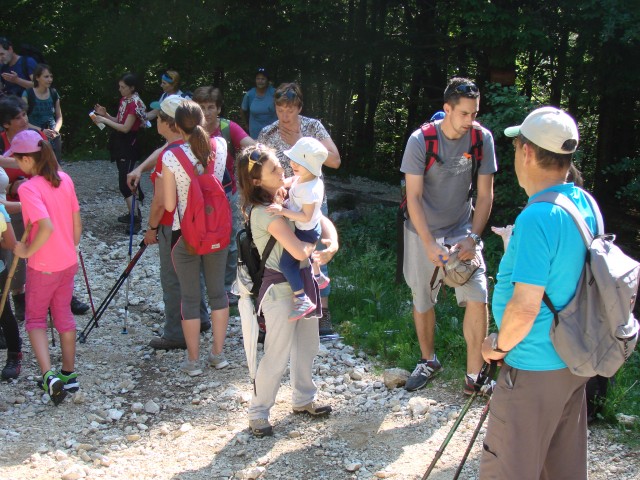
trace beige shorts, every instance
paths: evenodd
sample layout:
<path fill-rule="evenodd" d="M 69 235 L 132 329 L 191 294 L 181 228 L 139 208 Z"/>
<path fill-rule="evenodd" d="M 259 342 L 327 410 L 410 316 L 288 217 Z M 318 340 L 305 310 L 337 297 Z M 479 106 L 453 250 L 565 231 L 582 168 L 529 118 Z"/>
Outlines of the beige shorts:
<path fill-rule="evenodd" d="M 405 280 L 412 292 L 413 303 L 416 310 L 421 313 L 428 311 L 435 305 L 440 287 L 438 286 L 432 291 L 430 284 L 435 267 L 428 258 L 419 235 L 404 226 L 404 254 L 403 269 Z M 478 247 L 478 254 L 482 262 L 479 268 L 465 285 L 455 288 L 456 298 L 459 306 L 464 307 L 468 301 L 486 303 L 488 299 L 486 269 L 481 251 Z M 443 243 L 449 245 L 454 245 L 468 235 L 444 238 Z"/>

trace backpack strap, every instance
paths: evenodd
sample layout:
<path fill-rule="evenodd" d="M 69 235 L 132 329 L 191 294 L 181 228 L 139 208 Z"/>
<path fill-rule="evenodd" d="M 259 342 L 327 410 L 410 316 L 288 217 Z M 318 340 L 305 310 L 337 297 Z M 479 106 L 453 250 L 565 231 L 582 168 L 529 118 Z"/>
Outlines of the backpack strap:
<path fill-rule="evenodd" d="M 230 153 L 235 160 L 235 148 L 232 141 L 230 133 L 230 120 L 224 118 L 220 118 L 220 128 L 222 137 L 226 140 L 229 153 Z"/>
<path fill-rule="evenodd" d="M 571 216 L 580 232 L 586 247 L 589 248 L 594 239 L 594 235 L 587 224 L 577 207 L 568 197 L 557 192 L 548 191 L 543 193 L 526 205 L 528 206 L 534 203 L 552 203 L 562 208 Z M 592 197 L 593 202 L 591 205 L 595 213 L 597 208 L 597 212 L 596 216 L 600 216 L 600 223 L 602 222 L 602 217 L 598 207 Z M 597 229 L 600 229 L 600 224 L 599 224 Z"/>
<path fill-rule="evenodd" d="M 477 122 L 474 121 L 471 130 L 471 143 L 470 152 L 472 163 L 472 182 L 468 197 L 470 200 L 477 188 L 478 173 L 483 159 L 483 134 L 481 125 Z"/>
<path fill-rule="evenodd" d="M 27 115 L 30 116 L 35 106 L 36 101 L 36 97 L 35 92 L 33 88 L 28 88 L 30 89 L 26 89 L 27 99 Z"/>
<path fill-rule="evenodd" d="M 260 265 L 258 272 L 261 278 L 263 277 L 265 268 L 266 268 L 266 263 L 277 241 L 274 236 L 270 235 L 270 237 L 261 256 L 261 260 Z M 250 233 L 253 242 L 253 236 L 250 223 L 251 215 L 253 208 L 252 206 L 249 212 L 246 228 Z"/>
<path fill-rule="evenodd" d="M 424 138 L 426 150 L 425 168 L 424 173 L 425 175 L 435 162 L 441 162 L 441 160 L 437 153 L 438 151 L 438 141 L 437 130 L 434 122 L 427 122 L 420 127 Z"/>
<path fill-rule="evenodd" d="M 532 201 L 528 202 L 527 207 L 532 204 L 537 203 L 550 203 L 558 206 L 562 208 L 571 216 L 579 231 L 588 250 L 593 241 L 594 236 L 576 205 L 567 197 L 557 192 L 548 191 L 543 193 Z M 598 234 L 604 234 L 603 220 L 601 213 L 597 204 L 591 195 L 582 190 L 586 197 L 587 197 L 598 222 Z M 555 326 L 559 325 L 559 311 L 555 308 L 545 290 L 543 297 L 543 301 L 550 311 L 553 313 Z"/>

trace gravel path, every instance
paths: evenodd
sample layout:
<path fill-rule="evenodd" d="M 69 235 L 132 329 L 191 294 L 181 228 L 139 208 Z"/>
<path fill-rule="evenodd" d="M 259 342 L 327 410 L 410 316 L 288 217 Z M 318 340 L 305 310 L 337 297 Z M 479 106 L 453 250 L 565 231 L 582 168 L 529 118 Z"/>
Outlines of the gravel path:
<path fill-rule="evenodd" d="M 231 367 L 218 371 L 208 368 L 202 376 L 189 379 L 176 370 L 184 352 L 155 352 L 146 345 L 162 326 L 162 304 L 156 246 L 148 248 L 131 274 L 129 334 L 121 334 L 125 300 L 124 285 L 85 344 L 78 344 L 77 363 L 82 389 L 55 408 L 37 388 L 38 367 L 26 341 L 24 369 L 17 382 L 0 384 L 0 479 L 215 479 L 242 478 L 319 479 L 421 478 L 465 401 L 457 384 L 437 383 L 412 395 L 401 389 L 386 389 L 381 372 L 366 355 L 338 341 L 323 343 L 314 369 L 321 401 L 330 403 L 335 411 L 327 420 L 312 420 L 292 415 L 289 402 L 291 392 L 287 375 L 272 414 L 275 436 L 257 440 L 248 433 L 246 413 L 251 390 L 243 351 L 239 318 L 232 316 L 225 350 Z M 75 180 L 84 223 L 82 250 L 97 307 L 128 264 L 128 238 L 115 218 L 126 211 L 117 189 L 116 168 L 107 161 L 75 162 L 64 167 Z M 617 441 L 617 431 L 605 426 L 590 429 L 590 479 L 639 479 L 640 455 Z M 474 403 L 430 478 L 451 479 L 478 419 L 484 402 Z M 390 196 L 389 187 L 353 178 L 339 187 L 341 191 L 381 198 Z M 477 479 L 480 444 L 478 440 L 460 478 Z M 80 275 L 75 290 L 83 299 L 88 299 Z M 89 315 L 76 318 L 80 330 L 89 322 Z M 52 348 L 54 364 L 61 362 L 58 346 Z M 212 341 L 209 334 L 202 337 L 203 353 Z M 141 234 L 134 239 L 134 245 L 141 243 Z M 143 187 L 151 191 L 146 178 Z"/>

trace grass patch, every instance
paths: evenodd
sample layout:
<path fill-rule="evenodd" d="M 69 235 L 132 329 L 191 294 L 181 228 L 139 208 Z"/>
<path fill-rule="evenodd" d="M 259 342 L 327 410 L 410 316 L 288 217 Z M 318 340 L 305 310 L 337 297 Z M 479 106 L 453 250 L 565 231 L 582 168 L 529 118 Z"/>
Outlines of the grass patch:
<path fill-rule="evenodd" d="M 405 283 L 395 284 L 396 250 L 396 207 L 375 206 L 363 213 L 358 221 L 345 220 L 336 222 L 340 236 L 341 250 L 331 264 L 332 291 L 330 304 L 335 322 L 346 342 L 374 356 L 382 367 L 396 366 L 412 371 L 420 355 L 412 315 L 411 293 Z M 465 371 L 466 359 L 466 346 L 462 331 L 464 309 L 457 306 L 453 290 L 446 288 L 446 296 L 441 290 L 436 311 L 436 331 L 435 346 L 439 358 L 445 366 L 446 378 L 461 378 Z M 636 351 L 617 374 L 614 385 L 610 387 L 603 409 L 602 420 L 615 425 L 617 413 L 640 416 L 640 354 Z M 493 283 L 503 252 L 502 239 L 496 235 L 486 235 L 484 255 L 487 266 L 491 298 Z M 629 441 L 634 438 L 639 445 L 638 434 L 640 423 L 630 429 Z M 495 323 L 490 317 L 490 331 L 496 331 Z"/>

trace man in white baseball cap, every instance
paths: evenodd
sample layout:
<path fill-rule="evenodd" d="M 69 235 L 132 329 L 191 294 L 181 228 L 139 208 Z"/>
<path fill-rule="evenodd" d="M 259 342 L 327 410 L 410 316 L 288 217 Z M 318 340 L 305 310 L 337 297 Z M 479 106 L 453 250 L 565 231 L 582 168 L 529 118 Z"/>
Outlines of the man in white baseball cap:
<path fill-rule="evenodd" d="M 553 315 L 543 302 L 543 293 L 547 293 L 556 309 L 560 310 L 573 298 L 585 260 L 586 249 L 580 233 L 572 218 L 563 208 L 551 203 L 532 203 L 518 215 L 509 246 L 500 264 L 492 301 L 493 314 L 500 333 L 490 335 L 483 341 L 482 352 L 485 361 L 504 361 L 491 402 L 491 413 L 484 443 L 480 469 L 480 479 L 517 479 L 566 478 L 581 480 L 587 478 L 587 434 L 585 388 L 587 378 L 574 375 L 555 351 L 549 334 Z M 576 205 L 592 231 L 596 230 L 595 215 L 584 192 L 573 184 L 564 182 L 580 137 L 575 120 L 565 112 L 554 107 L 542 107 L 529 114 L 521 125 L 507 128 L 504 135 L 514 137 L 515 169 L 519 182 L 531 201 L 544 192 L 554 192 L 567 197 Z"/>

